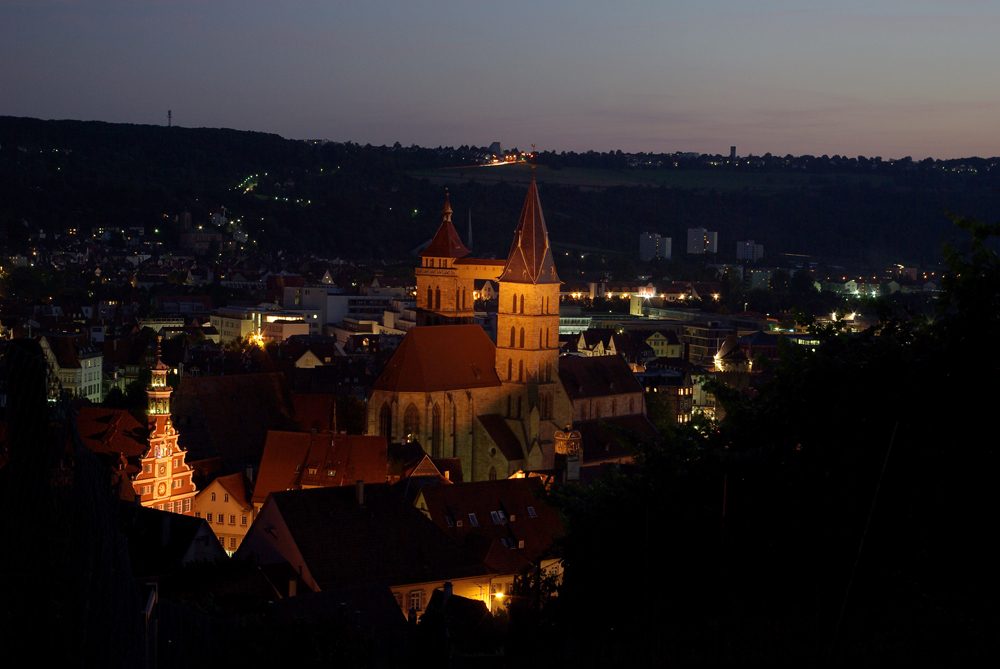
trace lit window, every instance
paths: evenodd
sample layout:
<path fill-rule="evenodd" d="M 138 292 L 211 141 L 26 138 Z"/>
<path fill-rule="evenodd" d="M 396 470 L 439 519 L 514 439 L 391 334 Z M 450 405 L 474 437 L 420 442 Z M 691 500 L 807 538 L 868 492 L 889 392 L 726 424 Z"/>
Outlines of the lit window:
<path fill-rule="evenodd" d="M 421 611 L 423 607 L 422 608 L 423 598 L 423 591 L 418 590 L 410 592 L 410 609 L 417 611 Z"/>

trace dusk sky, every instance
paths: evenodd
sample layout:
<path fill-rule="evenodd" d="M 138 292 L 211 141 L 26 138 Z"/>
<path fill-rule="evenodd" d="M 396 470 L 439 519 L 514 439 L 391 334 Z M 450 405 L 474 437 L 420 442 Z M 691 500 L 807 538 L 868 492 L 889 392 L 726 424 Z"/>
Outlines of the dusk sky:
<path fill-rule="evenodd" d="M 572 1 L 451 1 L 73 0 L 1 0 L 0 13 L 0 115 L 164 125 L 170 108 L 176 125 L 235 128 L 276 133 L 286 137 L 425 146 L 501 143 L 526 150 L 534 142 L 540 150 L 690 151 L 725 154 L 735 144 L 739 154 L 830 154 L 926 158 L 1000 155 L 1000 3 L 956 0 L 832 2 L 809 0 L 604 2 Z"/>

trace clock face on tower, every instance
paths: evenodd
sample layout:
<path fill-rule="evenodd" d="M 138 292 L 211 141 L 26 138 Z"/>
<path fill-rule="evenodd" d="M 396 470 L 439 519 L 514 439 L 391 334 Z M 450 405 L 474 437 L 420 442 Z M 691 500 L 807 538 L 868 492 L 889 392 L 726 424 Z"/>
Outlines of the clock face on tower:
<path fill-rule="evenodd" d="M 161 476 L 166 474 L 166 468 L 165 464 L 160 464 L 158 470 L 159 475 L 161 475 Z"/>
<path fill-rule="evenodd" d="M 158 484 L 157 491 L 158 495 L 162 496 L 166 494 L 166 483 L 162 482 Z"/>

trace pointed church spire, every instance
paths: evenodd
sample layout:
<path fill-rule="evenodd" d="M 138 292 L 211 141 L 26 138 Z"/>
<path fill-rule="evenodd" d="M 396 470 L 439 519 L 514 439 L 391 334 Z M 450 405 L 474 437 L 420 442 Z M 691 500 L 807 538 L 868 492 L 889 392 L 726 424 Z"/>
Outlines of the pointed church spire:
<path fill-rule="evenodd" d="M 516 229 L 513 243 L 504 269 L 500 277 L 500 281 L 537 284 L 561 282 L 556 272 L 554 261 L 548 241 L 547 230 L 537 192 L 536 182 L 533 174 L 526 200 Z"/>
<path fill-rule="evenodd" d="M 451 221 L 452 213 L 448 194 L 446 189 L 446 201 L 442 213 L 442 221 L 438 230 L 429 245 L 419 253 L 420 257 L 455 258 L 460 258 L 469 254 L 469 250 L 465 247 Z"/>

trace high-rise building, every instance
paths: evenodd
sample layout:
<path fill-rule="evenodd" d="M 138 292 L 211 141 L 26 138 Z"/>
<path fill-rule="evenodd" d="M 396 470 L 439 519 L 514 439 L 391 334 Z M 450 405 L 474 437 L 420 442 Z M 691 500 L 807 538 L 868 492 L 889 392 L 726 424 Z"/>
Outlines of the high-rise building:
<path fill-rule="evenodd" d="M 649 232 L 643 232 L 640 235 L 639 247 L 640 245 L 640 257 L 642 261 L 648 261 L 654 258 L 661 258 L 670 259 L 672 252 L 672 239 L 669 237 L 663 237 L 658 234 Z"/>
<path fill-rule="evenodd" d="M 709 231 L 704 228 L 693 228 L 687 230 L 687 254 L 713 254 L 717 253 L 717 245 L 718 233 L 714 231 Z"/>
<path fill-rule="evenodd" d="M 756 244 L 754 240 L 738 241 L 736 250 L 737 260 L 742 261 L 755 262 L 763 258 L 763 244 Z"/>

